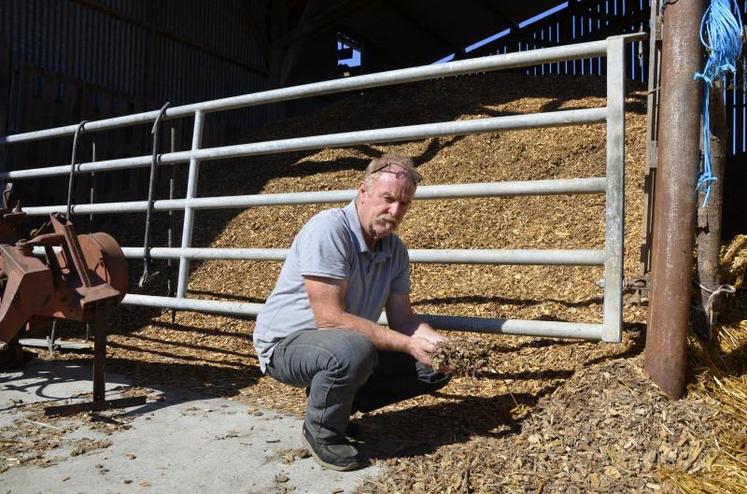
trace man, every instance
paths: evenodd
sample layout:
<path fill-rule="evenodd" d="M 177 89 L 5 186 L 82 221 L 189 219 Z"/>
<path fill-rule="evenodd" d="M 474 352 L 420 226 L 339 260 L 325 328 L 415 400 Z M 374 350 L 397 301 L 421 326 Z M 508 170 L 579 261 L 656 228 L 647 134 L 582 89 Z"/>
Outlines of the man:
<path fill-rule="evenodd" d="M 326 210 L 313 217 L 294 239 L 274 290 L 257 319 L 254 342 L 262 371 L 285 384 L 307 388 L 308 398 L 302 436 L 318 463 L 336 470 L 352 470 L 365 466 L 358 450 L 345 438 L 351 413 L 370 411 L 398 401 L 434 391 L 446 385 L 451 376 L 435 372 L 429 365 L 442 337 L 414 314 L 410 301 L 409 260 L 406 247 L 394 233 L 410 206 L 420 177 L 411 160 L 398 154 L 385 154 L 368 165 L 356 199 L 344 208 Z M 375 323 L 385 307 L 390 330 Z"/>

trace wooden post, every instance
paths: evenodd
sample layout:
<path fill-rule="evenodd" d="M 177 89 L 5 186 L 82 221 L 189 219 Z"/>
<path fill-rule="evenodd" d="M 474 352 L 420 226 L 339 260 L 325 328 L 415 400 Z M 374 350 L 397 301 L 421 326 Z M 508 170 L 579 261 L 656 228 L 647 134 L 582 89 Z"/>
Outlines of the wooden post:
<path fill-rule="evenodd" d="M 710 92 L 710 117 L 712 172 L 717 179 L 712 182 L 708 202 L 704 204 L 706 194 L 701 190 L 698 198 L 697 249 L 698 277 L 700 289 L 701 313 L 696 319 L 694 327 L 698 334 L 707 341 L 713 337 L 713 327 L 723 306 L 723 298 L 716 292 L 721 283 L 719 265 L 719 255 L 721 239 L 723 182 L 726 158 L 728 153 L 728 131 L 722 84 L 717 80 Z"/>

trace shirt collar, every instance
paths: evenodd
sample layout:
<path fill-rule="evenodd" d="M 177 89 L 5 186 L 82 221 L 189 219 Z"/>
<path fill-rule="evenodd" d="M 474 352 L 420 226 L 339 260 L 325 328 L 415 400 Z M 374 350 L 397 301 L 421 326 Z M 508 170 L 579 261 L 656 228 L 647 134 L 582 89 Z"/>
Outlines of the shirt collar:
<path fill-rule="evenodd" d="M 384 254 L 385 257 L 391 257 L 391 234 L 384 238 L 379 240 L 378 247 L 374 252 L 370 250 L 365 240 L 356 207 L 355 200 L 352 200 L 347 206 L 342 209 L 347 219 L 354 237 L 358 245 L 359 253 L 369 252 L 377 256 Z"/>

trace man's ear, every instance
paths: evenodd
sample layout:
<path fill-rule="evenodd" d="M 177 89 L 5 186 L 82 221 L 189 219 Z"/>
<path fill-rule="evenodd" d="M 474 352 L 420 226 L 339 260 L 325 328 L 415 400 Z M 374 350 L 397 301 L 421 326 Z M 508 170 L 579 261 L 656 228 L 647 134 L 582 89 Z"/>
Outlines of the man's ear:
<path fill-rule="evenodd" d="M 361 181 L 360 185 L 359 183 L 358 192 L 359 196 L 366 193 L 367 191 L 366 185 L 365 181 Z"/>

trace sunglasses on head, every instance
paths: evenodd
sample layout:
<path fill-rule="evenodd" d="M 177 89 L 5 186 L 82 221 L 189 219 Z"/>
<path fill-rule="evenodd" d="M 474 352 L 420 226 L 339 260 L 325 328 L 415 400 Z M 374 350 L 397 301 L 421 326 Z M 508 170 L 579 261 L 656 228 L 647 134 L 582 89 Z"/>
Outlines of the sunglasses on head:
<path fill-rule="evenodd" d="M 410 178 L 416 186 L 421 182 L 422 178 L 421 174 L 414 170 L 403 169 L 403 171 L 396 171 L 386 170 L 384 169 L 393 166 L 404 168 L 401 164 L 397 163 L 388 162 L 372 171 L 370 175 L 377 173 L 389 173 L 395 175 L 396 179 L 406 178 Z"/>

